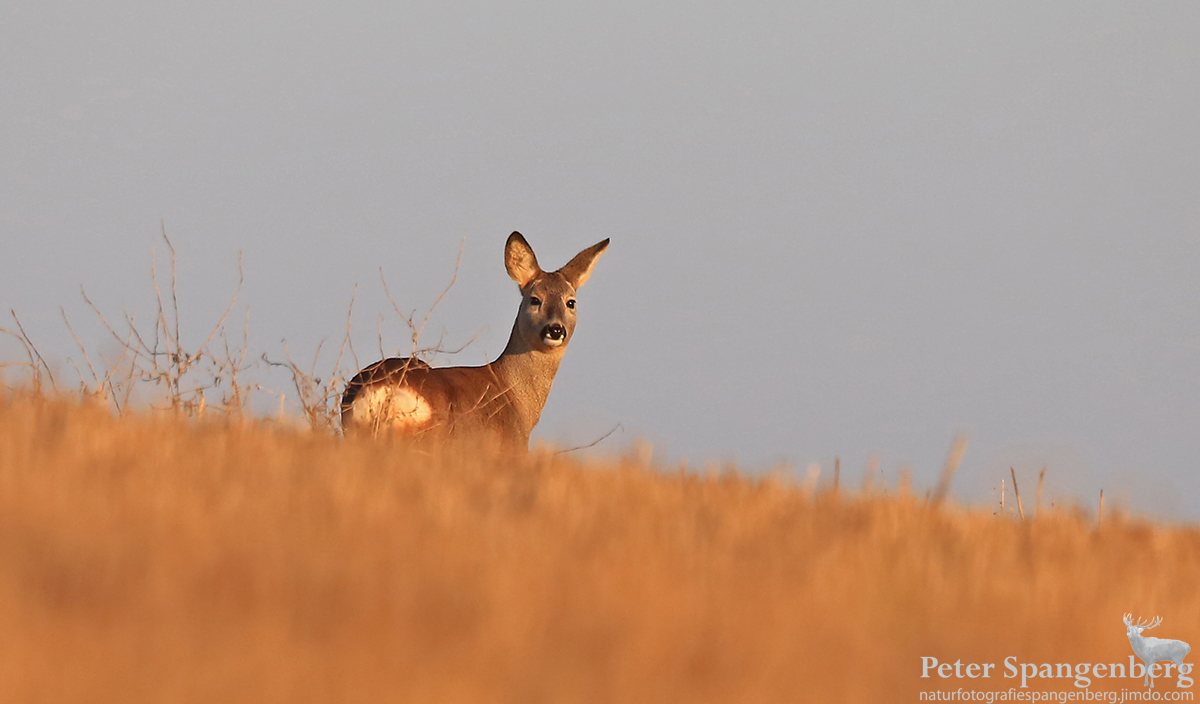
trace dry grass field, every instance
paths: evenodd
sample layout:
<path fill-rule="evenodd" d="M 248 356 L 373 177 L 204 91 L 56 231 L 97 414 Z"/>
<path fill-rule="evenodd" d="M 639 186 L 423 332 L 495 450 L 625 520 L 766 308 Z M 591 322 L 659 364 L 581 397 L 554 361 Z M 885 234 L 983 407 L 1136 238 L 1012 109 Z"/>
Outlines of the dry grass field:
<path fill-rule="evenodd" d="M 1005 656 L 1031 662 L 1125 662 L 1130 654 L 1121 614 L 1164 615 L 1160 636 L 1187 639 L 1200 621 L 1200 531 L 1114 516 L 1100 525 L 1074 511 L 1060 510 L 1021 522 L 983 508 L 927 507 L 923 496 L 807 493 L 790 481 L 727 474 L 707 477 L 624 458 L 585 461 L 536 452 L 522 462 L 419 452 L 391 442 L 350 440 L 258 422 L 207 422 L 144 413 L 116 417 L 103 408 L 0 391 L 0 702 L 676 702 L 917 701 L 918 691 L 945 688 L 1009 689 L 1015 680 L 1001 678 Z M 921 680 L 921 657 L 999 664 L 991 680 Z M 1070 691 L 1069 680 L 1034 686 Z M 1094 681 L 1092 690 L 1135 685 Z"/>

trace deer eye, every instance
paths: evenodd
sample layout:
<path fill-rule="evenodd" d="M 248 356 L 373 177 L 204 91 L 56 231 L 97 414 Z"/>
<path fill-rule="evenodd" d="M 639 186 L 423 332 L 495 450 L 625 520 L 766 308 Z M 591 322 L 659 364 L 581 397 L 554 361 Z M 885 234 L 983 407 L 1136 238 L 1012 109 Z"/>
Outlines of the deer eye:
<path fill-rule="evenodd" d="M 566 303 L 567 307 L 571 309 L 575 309 L 576 303 L 575 299 L 569 299 Z"/>
<path fill-rule="evenodd" d="M 542 302 L 540 298 L 536 297 L 530 297 L 530 305 L 536 306 L 540 306 Z"/>

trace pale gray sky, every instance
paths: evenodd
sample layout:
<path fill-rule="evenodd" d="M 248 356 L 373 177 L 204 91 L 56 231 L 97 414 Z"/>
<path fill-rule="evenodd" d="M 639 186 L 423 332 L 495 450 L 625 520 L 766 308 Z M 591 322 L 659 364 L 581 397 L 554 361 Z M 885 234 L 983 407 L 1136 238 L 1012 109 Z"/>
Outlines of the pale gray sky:
<path fill-rule="evenodd" d="M 588 442 L 619 421 L 626 431 L 604 443 L 611 450 L 644 436 L 674 459 L 830 465 L 836 454 L 855 483 L 873 450 L 892 483 L 901 464 L 912 464 L 918 485 L 932 484 L 956 429 L 973 438 L 957 488 L 963 497 L 982 502 L 1014 463 L 1028 477 L 1048 463 L 1051 487 L 1092 502 L 1101 487 L 1139 510 L 1197 520 L 1200 516 L 1200 165 L 1200 5 L 1190 2 L 628 3 L 163 3 L 157 2 L 9 2 L 0 11 L 0 302 L 16 309 L 59 365 L 73 352 L 57 311 L 64 305 L 87 339 L 102 341 L 77 294 L 81 284 L 105 311 L 150 310 L 149 251 L 163 219 L 180 253 L 185 323 L 197 337 L 229 300 L 243 251 L 253 351 L 312 353 L 320 339 L 339 336 L 352 289 L 359 283 L 355 344 L 373 362 L 379 315 L 390 353 L 406 341 L 378 284 L 381 266 L 402 305 L 424 310 L 447 282 L 465 237 L 460 280 L 437 311 L 432 329 L 453 345 L 483 334 L 458 360 L 477 364 L 502 349 L 519 299 L 501 264 L 504 237 L 520 229 L 550 267 L 605 236 L 613 242 L 581 296 L 579 329 L 537 433 L 561 443 Z"/>

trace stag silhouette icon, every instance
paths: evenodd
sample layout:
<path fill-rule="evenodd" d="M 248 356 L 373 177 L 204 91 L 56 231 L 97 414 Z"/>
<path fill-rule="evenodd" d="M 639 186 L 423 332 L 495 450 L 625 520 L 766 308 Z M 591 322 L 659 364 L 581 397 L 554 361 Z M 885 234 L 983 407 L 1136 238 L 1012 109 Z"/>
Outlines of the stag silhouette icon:
<path fill-rule="evenodd" d="M 1154 687 L 1154 678 L 1151 668 L 1157 661 L 1170 661 L 1181 666 L 1183 659 L 1190 651 L 1190 645 L 1182 641 L 1143 636 L 1141 632 L 1155 627 L 1161 623 L 1161 617 L 1157 617 L 1152 621 L 1143 623 L 1141 618 L 1137 623 L 1132 622 L 1130 614 L 1124 614 L 1123 621 L 1127 628 L 1127 635 L 1134 652 L 1145 664 L 1146 675 L 1144 681 L 1149 687 Z"/>

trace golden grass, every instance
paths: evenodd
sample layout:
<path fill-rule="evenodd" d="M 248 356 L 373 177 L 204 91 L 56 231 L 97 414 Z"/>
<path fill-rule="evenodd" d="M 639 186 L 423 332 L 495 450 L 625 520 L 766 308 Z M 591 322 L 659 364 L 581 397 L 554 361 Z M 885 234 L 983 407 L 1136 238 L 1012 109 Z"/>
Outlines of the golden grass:
<path fill-rule="evenodd" d="M 1038 662 L 1125 662 L 1130 653 L 1120 614 L 1165 615 L 1164 636 L 1181 638 L 1200 621 L 1200 531 L 1117 519 L 1096 528 L 1072 512 L 1056 512 L 1023 523 L 953 506 L 931 511 L 913 497 L 808 495 L 790 483 L 737 476 L 705 477 L 642 466 L 634 458 L 590 463 L 537 454 L 520 463 L 416 452 L 391 443 L 344 440 L 262 424 L 209 424 L 145 415 L 115 418 L 102 409 L 26 396 L 0 398 L 0 702 L 704 702 L 915 701 L 917 690 L 963 685 L 1008 689 L 999 664 L 991 681 L 920 680 L 921 656 L 1001 663 L 1007 655 Z"/>

